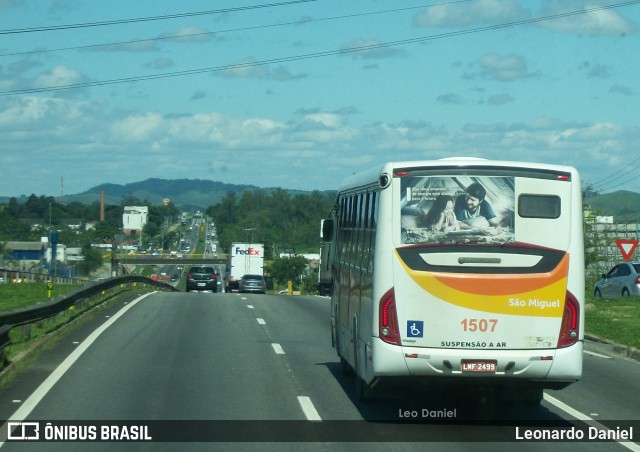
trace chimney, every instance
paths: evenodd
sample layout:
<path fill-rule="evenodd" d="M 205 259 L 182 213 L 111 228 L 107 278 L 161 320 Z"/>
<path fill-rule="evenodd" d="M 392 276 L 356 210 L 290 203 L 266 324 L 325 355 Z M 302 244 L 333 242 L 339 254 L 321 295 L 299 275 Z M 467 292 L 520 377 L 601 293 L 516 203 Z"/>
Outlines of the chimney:
<path fill-rule="evenodd" d="M 101 222 L 105 220 L 105 215 L 104 206 L 105 208 L 104 201 L 104 189 L 101 189 L 100 194 L 100 220 Z"/>

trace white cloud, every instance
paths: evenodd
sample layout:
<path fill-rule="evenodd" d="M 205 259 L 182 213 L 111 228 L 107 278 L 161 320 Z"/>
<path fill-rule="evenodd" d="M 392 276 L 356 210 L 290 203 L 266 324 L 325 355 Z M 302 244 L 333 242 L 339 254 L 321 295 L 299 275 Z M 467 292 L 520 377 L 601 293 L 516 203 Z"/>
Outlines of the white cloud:
<path fill-rule="evenodd" d="M 64 122 L 79 120 L 83 117 L 83 111 L 86 105 L 82 103 L 70 102 L 55 98 L 25 97 L 12 98 L 3 102 L 0 111 L 0 131 L 21 133 L 27 136 L 38 135 L 48 129 L 58 128 Z"/>
<path fill-rule="evenodd" d="M 79 72 L 61 65 L 60 65 L 47 72 L 42 73 L 35 78 L 33 84 L 35 87 L 40 88 L 57 87 L 76 84 L 85 80 L 85 77 Z"/>
<path fill-rule="evenodd" d="M 229 78 L 247 78 L 266 79 L 280 81 L 285 81 L 305 78 L 307 75 L 303 73 L 297 74 L 293 74 L 284 68 L 280 66 L 273 68 L 266 64 L 263 64 L 253 58 L 246 58 L 229 66 L 228 68 L 214 73 Z"/>
<path fill-rule="evenodd" d="M 465 77 L 469 79 L 480 78 L 499 81 L 512 81 L 529 77 L 531 75 L 528 71 L 526 62 L 524 58 L 515 54 L 511 54 L 504 56 L 494 53 L 486 53 L 479 58 L 476 62 L 472 63 Z"/>
<path fill-rule="evenodd" d="M 622 16 L 619 10 L 613 8 L 597 9 L 612 2 L 598 0 L 545 0 L 539 14 L 543 16 L 552 16 L 574 11 L 586 11 L 583 13 L 541 22 L 537 25 L 555 32 L 594 36 L 615 36 L 632 34 L 637 31 L 637 26 Z"/>
<path fill-rule="evenodd" d="M 545 28 L 554 32 L 596 36 L 614 36 L 631 34 L 637 32 L 637 26 L 622 16 L 619 10 L 614 8 L 597 9 L 612 3 L 605 0 L 542 0 L 540 9 L 533 14 L 519 4 L 528 5 L 529 2 L 520 2 L 516 0 L 479 0 L 472 2 L 453 2 L 434 5 L 418 13 L 414 18 L 414 25 L 418 27 L 471 27 L 487 25 L 496 25 L 538 18 L 549 17 L 549 19 L 535 22 L 535 26 Z M 563 17 L 565 13 L 575 13 Z"/>
<path fill-rule="evenodd" d="M 332 113 L 324 112 L 316 112 L 318 113 L 313 113 L 306 116 L 305 121 L 310 121 L 322 124 L 327 127 L 336 128 L 344 126 L 345 122 L 344 117 L 340 115 Z"/>
<path fill-rule="evenodd" d="M 172 42 L 182 42 L 186 43 L 197 42 L 206 42 L 212 40 L 213 33 L 209 32 L 197 27 L 188 26 L 178 28 L 175 32 L 170 32 L 162 34 L 160 38 L 170 38 Z"/>
<path fill-rule="evenodd" d="M 143 115 L 128 116 L 114 122 L 110 128 L 111 133 L 111 137 L 114 142 L 125 143 L 140 143 L 153 140 L 166 131 L 166 120 L 160 115 L 156 113 L 151 113 Z"/>
<path fill-rule="evenodd" d="M 434 5 L 416 14 L 414 21 L 414 25 L 418 27 L 464 27 L 478 25 L 502 23 L 511 22 L 524 19 L 530 16 L 529 12 L 521 7 L 518 0 L 479 0 L 471 2 L 453 2 Z"/>
<path fill-rule="evenodd" d="M 65 174 L 65 180 L 84 180 L 81 191 L 104 181 L 120 183 L 137 181 L 150 177 L 181 177 L 204 178 L 229 182 L 303 189 L 333 189 L 349 174 L 389 160 L 435 159 L 450 156 L 465 156 L 570 164 L 578 167 L 587 182 L 635 154 L 640 135 L 640 128 L 624 126 L 610 122 L 568 122 L 548 117 L 541 117 L 527 123 L 469 123 L 459 129 L 426 121 L 372 122 L 356 126 L 350 123 L 350 108 L 336 109 L 332 112 L 316 108 L 301 110 L 289 121 L 280 121 L 264 116 L 242 119 L 215 112 L 167 116 L 156 113 L 128 114 L 117 117 L 94 104 L 66 99 L 26 97 L 0 99 L 0 163 L 6 173 L 18 174 L 23 166 L 47 159 L 46 171 L 37 174 L 44 181 L 48 180 L 46 174 Z M 11 185 L 0 180 L 0 194 L 12 195 L 20 179 L 12 179 Z M 260 170 L 245 176 L 243 172 L 249 159 Z M 295 171 L 282 180 L 282 172 L 292 169 L 295 162 Z M 22 185 L 36 188 L 26 180 Z M 223 163 L 228 171 L 218 171 Z M 241 180 L 230 174 L 243 174 Z M 136 164 L 130 164 L 134 155 Z"/>

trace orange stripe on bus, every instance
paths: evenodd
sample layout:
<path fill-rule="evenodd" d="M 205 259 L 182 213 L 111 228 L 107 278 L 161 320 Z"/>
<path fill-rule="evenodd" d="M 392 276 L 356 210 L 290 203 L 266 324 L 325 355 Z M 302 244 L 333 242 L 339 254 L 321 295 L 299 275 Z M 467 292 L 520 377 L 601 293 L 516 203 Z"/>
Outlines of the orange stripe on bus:
<path fill-rule="evenodd" d="M 557 267 L 552 272 L 541 274 L 484 274 L 480 275 L 476 274 L 448 273 L 432 273 L 433 277 L 440 282 L 451 288 L 465 293 L 485 295 L 504 295 L 527 292 L 544 287 L 559 281 L 567 277 L 569 266 L 569 256 L 565 255 Z"/>

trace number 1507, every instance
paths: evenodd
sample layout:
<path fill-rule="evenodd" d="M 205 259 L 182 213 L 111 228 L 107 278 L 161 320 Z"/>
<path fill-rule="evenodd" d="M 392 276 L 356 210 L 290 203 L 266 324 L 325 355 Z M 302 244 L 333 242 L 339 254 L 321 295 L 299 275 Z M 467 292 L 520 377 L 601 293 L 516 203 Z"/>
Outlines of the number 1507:
<path fill-rule="evenodd" d="M 494 332 L 498 321 L 497 319 L 478 319 L 472 318 L 470 319 L 465 319 L 460 322 L 464 331 L 475 332 Z"/>

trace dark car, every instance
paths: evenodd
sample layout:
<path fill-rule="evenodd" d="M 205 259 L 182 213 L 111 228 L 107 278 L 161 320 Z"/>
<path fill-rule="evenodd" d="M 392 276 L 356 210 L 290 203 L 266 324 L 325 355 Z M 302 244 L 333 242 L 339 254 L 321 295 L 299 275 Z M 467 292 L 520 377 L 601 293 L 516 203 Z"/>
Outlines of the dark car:
<path fill-rule="evenodd" d="M 188 270 L 186 277 L 186 292 L 195 291 L 208 291 L 217 292 L 218 286 L 217 279 L 218 281 L 218 275 L 213 267 L 207 266 L 193 266 Z"/>
<path fill-rule="evenodd" d="M 254 275 L 248 274 L 243 276 L 240 280 L 239 285 L 239 292 L 243 293 L 244 292 L 262 293 L 262 294 L 266 293 L 266 283 L 264 277 L 261 275 Z"/>
<path fill-rule="evenodd" d="M 599 297 L 610 298 L 630 296 L 640 296 L 640 262 L 625 262 L 617 265 L 607 272 L 607 274 L 603 274 L 601 279 L 596 282 L 594 289 L 594 296 Z"/>

